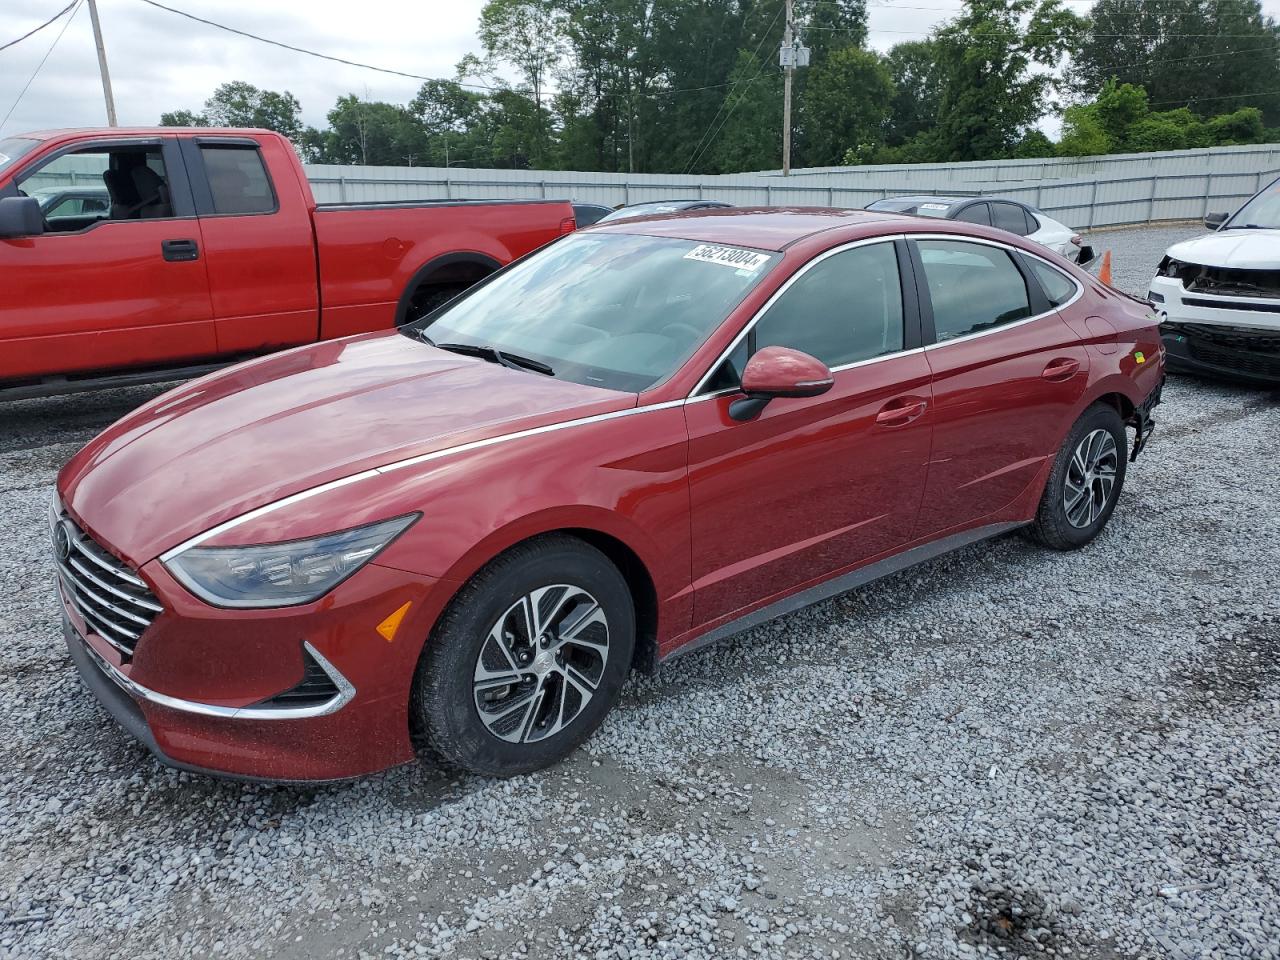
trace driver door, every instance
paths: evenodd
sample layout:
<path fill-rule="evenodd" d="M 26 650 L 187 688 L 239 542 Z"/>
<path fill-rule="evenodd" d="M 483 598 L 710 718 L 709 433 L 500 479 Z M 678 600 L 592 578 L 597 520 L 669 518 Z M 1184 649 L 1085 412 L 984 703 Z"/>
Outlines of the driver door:
<path fill-rule="evenodd" d="M 174 139 L 99 141 L 37 160 L 14 179 L 20 192 L 31 193 L 41 188 L 92 184 L 112 187 L 107 215 L 47 219 L 44 233 L 30 237 L 0 240 L 0 274 L 6 278 L 0 309 L 0 382 L 114 369 L 166 366 L 213 355 L 216 351 L 209 285 L 198 242 L 199 230 L 185 172 Z"/>
<path fill-rule="evenodd" d="M 933 423 L 929 367 L 921 351 L 914 289 L 909 283 L 905 304 L 901 276 L 908 275 L 905 246 L 887 240 L 836 248 L 802 268 L 770 302 L 709 382 L 711 391 L 685 405 L 689 436 L 695 626 L 719 625 L 798 588 L 826 578 L 900 547 L 911 537 L 923 495 Z M 753 420 L 738 422 L 729 417 L 728 406 L 739 393 L 734 386 L 751 352 L 769 345 L 787 346 L 813 355 L 833 369 L 834 388 L 817 398 L 772 400 Z"/>

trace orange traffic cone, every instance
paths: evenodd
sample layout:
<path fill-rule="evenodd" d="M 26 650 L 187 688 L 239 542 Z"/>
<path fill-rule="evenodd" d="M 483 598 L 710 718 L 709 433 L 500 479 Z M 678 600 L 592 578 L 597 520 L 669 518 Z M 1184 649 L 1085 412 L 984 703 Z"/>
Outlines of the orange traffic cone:
<path fill-rule="evenodd" d="M 1104 252 L 1102 265 L 1099 272 L 1099 280 L 1110 287 L 1112 283 L 1111 251 L 1109 249 Z"/>

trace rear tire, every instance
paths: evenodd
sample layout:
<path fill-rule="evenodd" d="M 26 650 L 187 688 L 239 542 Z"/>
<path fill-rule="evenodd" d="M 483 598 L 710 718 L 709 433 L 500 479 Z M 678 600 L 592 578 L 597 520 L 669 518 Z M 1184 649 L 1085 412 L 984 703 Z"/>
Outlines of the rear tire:
<path fill-rule="evenodd" d="M 602 552 L 569 535 L 554 534 L 516 546 L 489 563 L 462 588 L 442 616 L 420 659 L 411 694 L 411 726 L 420 744 L 443 765 L 482 775 L 509 777 L 542 769 L 566 757 L 596 730 L 617 699 L 630 668 L 635 636 L 635 608 L 625 579 Z"/>
<path fill-rule="evenodd" d="M 1099 534 L 1109 520 L 1123 486 L 1127 464 L 1127 437 L 1123 421 L 1115 409 L 1104 403 L 1097 403 L 1087 409 L 1073 426 L 1055 459 L 1033 523 L 1025 531 L 1031 539 L 1052 549 L 1073 550 L 1085 546 Z"/>

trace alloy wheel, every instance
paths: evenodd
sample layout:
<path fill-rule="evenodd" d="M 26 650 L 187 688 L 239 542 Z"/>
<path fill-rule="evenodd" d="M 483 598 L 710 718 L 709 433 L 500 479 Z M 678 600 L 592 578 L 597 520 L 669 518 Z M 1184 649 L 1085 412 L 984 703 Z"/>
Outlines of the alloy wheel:
<path fill-rule="evenodd" d="M 1119 462 L 1117 445 L 1111 433 L 1104 429 L 1094 429 L 1082 440 L 1073 452 L 1067 471 L 1064 484 L 1063 504 L 1068 522 L 1078 529 L 1087 528 L 1101 516 L 1113 494 Z"/>
<path fill-rule="evenodd" d="M 575 720 L 592 699 L 603 677 L 609 654 L 609 625 L 603 608 L 589 592 L 575 585 L 559 584 L 535 589 L 511 605 L 490 628 L 478 655 L 473 680 L 475 705 L 482 721 L 491 734 L 510 743 L 528 743 L 552 737 Z"/>

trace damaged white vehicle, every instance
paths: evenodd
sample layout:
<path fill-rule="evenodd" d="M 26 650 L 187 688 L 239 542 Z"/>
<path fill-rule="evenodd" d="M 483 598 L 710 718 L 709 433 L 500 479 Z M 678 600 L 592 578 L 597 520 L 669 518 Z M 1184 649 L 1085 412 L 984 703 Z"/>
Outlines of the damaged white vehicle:
<path fill-rule="evenodd" d="M 1169 369 L 1199 373 L 1275 387 L 1280 385 L 1280 178 L 1266 186 L 1233 214 L 1209 214 L 1204 224 L 1216 232 L 1170 246 L 1151 283 L 1148 295 L 1159 313 Z"/>

